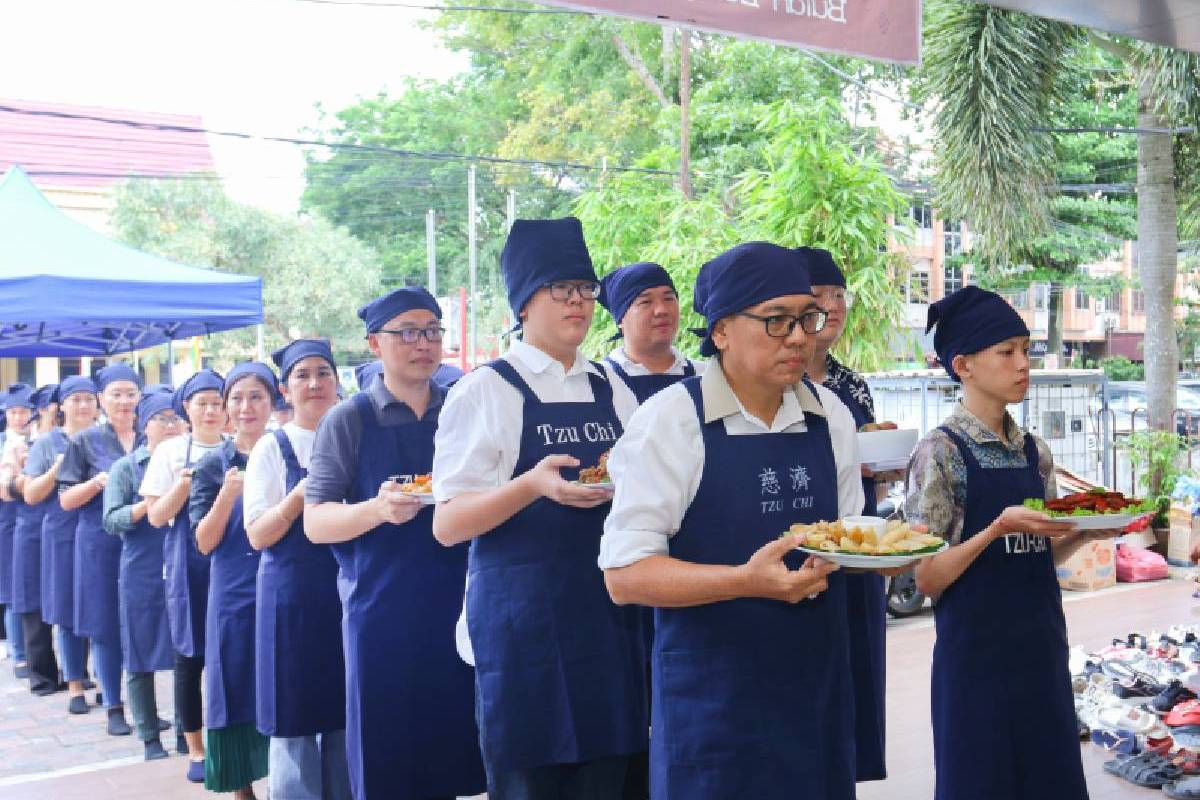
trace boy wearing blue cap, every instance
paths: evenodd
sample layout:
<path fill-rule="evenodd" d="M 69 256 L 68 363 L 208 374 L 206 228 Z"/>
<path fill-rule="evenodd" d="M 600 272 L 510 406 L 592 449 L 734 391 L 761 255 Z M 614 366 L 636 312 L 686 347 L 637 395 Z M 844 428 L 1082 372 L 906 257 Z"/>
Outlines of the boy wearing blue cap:
<path fill-rule="evenodd" d="M 33 388 L 23 383 L 10 384 L 5 397 L 5 409 L 6 430 L 3 448 L 0 452 L 0 607 L 4 607 L 4 625 L 9 644 L 10 654 L 14 661 L 14 672 L 19 679 L 30 677 L 20 619 L 13 606 L 13 560 L 18 509 L 23 503 L 17 482 L 29 441 L 28 429 L 36 406 L 33 399 Z"/>
<path fill-rule="evenodd" d="M 347 746 L 354 796 L 360 800 L 382 796 L 416 800 L 478 794 L 485 786 L 474 714 L 473 673 L 455 654 L 453 634 L 466 572 L 466 545 L 446 550 L 432 537 L 433 499 L 401 488 L 429 472 L 446 391 L 432 379 L 442 357 L 441 309 L 424 288 L 412 287 L 391 292 L 360 309 L 371 351 L 379 357 L 379 373 L 359 393 L 333 410 L 319 429 L 306 495 L 305 530 L 313 540 L 333 543 L 341 568 L 346 636 Z M 419 608 L 421 613 L 397 618 L 396 609 Z"/>
<path fill-rule="evenodd" d="M 794 251 L 760 242 L 740 245 L 704 265 L 697 278 L 693 302 L 708 322 L 700 352 L 715 357 L 701 377 L 689 378 L 654 395 L 637 410 L 608 462 L 617 488 L 598 559 L 614 601 L 655 607 L 650 796 L 657 798 L 745 798 L 785 800 L 809 793 L 827 800 L 853 800 L 855 793 L 853 720 L 843 577 L 829 561 L 794 557 L 795 537 L 778 535 L 793 523 L 835 519 L 860 513 L 863 501 L 853 419 L 835 395 L 804 380 L 814 342 L 827 317 L 811 293 L 807 273 Z"/>
<path fill-rule="evenodd" d="M 919 563 L 915 577 L 922 592 L 936 599 L 937 639 L 933 656 L 932 705 L 937 800 L 958 800 L 963 797 L 1014 800 L 1083 800 L 1087 799 L 1068 664 L 1067 637 L 1055 567 L 1090 537 L 1070 523 L 1024 507 L 1025 499 L 1054 499 L 1056 487 L 1052 454 L 1043 440 L 1021 429 L 1007 412 L 1007 405 L 1023 401 L 1030 383 L 1028 328 L 1014 309 L 998 295 L 970 285 L 931 305 L 928 318 L 938 356 L 949 376 L 962 385 L 962 402 L 944 423 L 919 442 L 909 465 L 906 516 L 952 543 L 947 551 Z M 1118 532 L 1091 532 L 1096 537 Z M 981 694 L 980 681 L 990 688 Z"/>
<path fill-rule="evenodd" d="M 614 338 L 621 341 L 603 362 L 615 389 L 631 391 L 639 405 L 656 392 L 684 378 L 698 374 L 697 365 L 682 355 L 674 346 L 680 319 L 679 300 L 673 280 L 664 268 L 657 264 L 645 262 L 625 266 L 606 274 L 602 279 L 598 302 L 610 312 L 619 329 Z"/>
<path fill-rule="evenodd" d="M 143 743 L 145 761 L 168 757 L 160 738 L 160 726 L 154 680 L 154 672 L 173 668 L 174 656 L 167 616 L 163 576 L 165 527 L 152 527 L 147 517 L 149 503 L 138 492 L 148 462 L 160 443 L 181 435 L 182 424 L 173 407 L 173 389 L 159 385 L 145 388 L 137 405 L 137 424 L 145 439 L 133 452 L 113 462 L 103 495 L 103 526 L 108 533 L 120 537 L 119 606 L 123 660 L 130 707 L 138 739 Z"/>
<path fill-rule="evenodd" d="M 644 648 L 634 611 L 614 606 L 594 565 L 611 491 L 575 483 L 581 467 L 594 467 L 615 442 L 634 403 L 615 394 L 602 369 L 578 351 L 591 323 L 599 287 L 578 219 L 518 221 L 513 226 L 500 260 L 510 303 L 523 334 L 503 357 L 466 375 L 450 393 L 438 431 L 433 469 L 434 535 L 447 546 L 471 540 L 465 617 L 474 659 L 477 714 L 490 798 L 607 798 L 621 795 L 630 756 L 646 749 L 648 727 Z"/>

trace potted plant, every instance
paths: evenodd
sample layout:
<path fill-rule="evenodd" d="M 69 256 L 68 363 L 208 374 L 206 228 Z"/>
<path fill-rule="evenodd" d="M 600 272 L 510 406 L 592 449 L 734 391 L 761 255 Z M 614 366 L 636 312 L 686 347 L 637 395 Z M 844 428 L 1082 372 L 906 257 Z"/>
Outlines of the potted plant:
<path fill-rule="evenodd" d="M 1140 490 L 1144 491 L 1146 497 L 1155 500 L 1157 512 L 1151 523 L 1160 549 L 1165 553 L 1170 529 L 1168 519 L 1172 495 L 1176 483 L 1181 476 L 1189 473 L 1180 467 L 1180 456 L 1188 451 L 1189 438 L 1170 431 L 1135 431 L 1124 438 L 1119 447 L 1127 452 Z"/>

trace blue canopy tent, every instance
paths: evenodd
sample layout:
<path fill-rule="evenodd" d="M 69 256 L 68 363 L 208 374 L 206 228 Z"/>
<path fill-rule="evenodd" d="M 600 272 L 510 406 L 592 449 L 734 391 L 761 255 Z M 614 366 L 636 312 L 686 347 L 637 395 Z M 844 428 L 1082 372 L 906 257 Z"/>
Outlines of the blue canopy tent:
<path fill-rule="evenodd" d="M 0 357 L 54 357 L 104 356 L 152 346 L 173 340 L 258 324 L 263 321 L 261 279 L 180 265 L 115 242 L 68 218 L 43 196 L 21 168 L 13 165 L 0 182 Z"/>

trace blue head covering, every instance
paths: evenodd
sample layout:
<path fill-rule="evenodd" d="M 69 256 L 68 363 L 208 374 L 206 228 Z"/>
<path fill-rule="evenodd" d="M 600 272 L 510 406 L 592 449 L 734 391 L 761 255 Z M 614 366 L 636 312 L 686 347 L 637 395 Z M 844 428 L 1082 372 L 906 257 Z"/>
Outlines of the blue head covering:
<path fill-rule="evenodd" d="M 249 361 L 237 364 L 226 374 L 222 392 L 223 396 L 227 396 L 229 391 L 238 380 L 248 375 L 256 376 L 268 388 L 272 402 L 279 396 L 278 380 L 273 370 L 268 366 L 260 362 Z"/>
<path fill-rule="evenodd" d="M 281 393 L 277 393 L 275 399 L 273 406 L 274 411 L 279 412 L 293 410 L 293 406 Z"/>
<path fill-rule="evenodd" d="M 117 381 L 129 381 L 141 388 L 142 382 L 140 376 L 127 364 L 123 362 L 117 362 L 108 365 L 96 372 L 93 378 L 97 390 L 101 392 L 110 384 Z"/>
<path fill-rule="evenodd" d="M 280 371 L 279 377 L 281 381 L 286 382 L 291 371 L 295 364 L 308 357 L 316 356 L 325 359 L 336 372 L 336 365 L 329 342 L 323 339 L 298 339 L 290 342 L 272 353 L 272 359 Z M 387 317 L 383 322 L 391 318 Z"/>
<path fill-rule="evenodd" d="M 212 390 L 219 393 L 223 392 L 224 382 L 222 376 L 214 370 L 206 368 L 195 373 L 175 390 L 173 396 L 173 407 L 179 417 L 190 422 L 184 405 L 196 394 L 203 391 Z"/>
<path fill-rule="evenodd" d="M 152 384 L 144 389 L 136 409 L 137 423 L 139 430 L 143 430 L 147 422 L 157 414 L 173 408 L 174 402 L 174 389 L 164 384 Z"/>
<path fill-rule="evenodd" d="M 383 369 L 381 360 L 376 360 L 358 365 L 355 369 L 355 377 L 357 386 L 360 391 L 366 390 L 376 378 L 382 375 Z"/>
<path fill-rule="evenodd" d="M 569 217 L 563 219 L 543 220 L 515 220 L 501 255 L 501 267 L 510 306 L 517 317 L 533 295 L 548 282 L 568 280 L 598 281 L 583 235 L 582 225 L 577 218 Z"/>
<path fill-rule="evenodd" d="M 845 275 L 835 262 L 831 253 L 827 250 L 821 248 L 801 247 L 796 249 L 804 256 L 809 275 L 811 285 L 818 286 L 837 286 L 845 289 L 847 285 Z"/>
<path fill-rule="evenodd" d="M 60 404 L 68 397 L 77 393 L 87 393 L 96 394 L 98 390 L 92 379 L 85 376 L 68 376 L 59 384 L 56 394 L 57 400 Z"/>
<path fill-rule="evenodd" d="M 648 262 L 642 262 L 622 267 L 607 274 L 601 280 L 601 289 L 597 301 L 609 310 L 615 321 L 619 325 L 628 309 L 644 290 L 665 286 L 674 290 L 675 286 L 671 277 L 664 268 L 657 264 Z M 623 335 L 619 330 L 613 339 L 619 339 Z"/>
<path fill-rule="evenodd" d="M 960 380 L 951 365 L 954 356 L 973 354 L 1013 337 L 1031 335 L 1028 327 L 1013 307 L 999 295 L 972 285 L 956 291 L 931 305 L 928 310 L 926 333 L 936 325 L 934 348 L 948 375 L 956 382 Z"/>
<path fill-rule="evenodd" d="M 34 388 L 24 383 L 17 382 L 9 385 L 5 399 L 5 409 L 12 408 L 23 407 L 31 410 L 35 410 L 37 406 L 34 398 Z"/>
<path fill-rule="evenodd" d="M 812 291 L 801 253 L 766 242 L 752 242 L 736 246 L 703 265 L 697 276 L 693 297 L 694 310 L 706 318 L 706 329 L 694 332 L 704 337 L 699 351 L 710 358 L 718 352 L 711 338 L 713 329 L 718 320 L 773 298 L 792 295 L 811 295 Z"/>
<path fill-rule="evenodd" d="M 442 316 L 442 311 L 436 299 L 424 287 L 405 287 L 393 291 L 359 308 L 357 314 L 364 322 L 367 333 L 374 333 L 381 329 L 387 322 L 402 313 L 416 309 L 423 309 L 431 312 L 440 320 Z"/>
<path fill-rule="evenodd" d="M 33 394 L 33 399 L 37 409 L 41 410 L 46 408 L 53 403 L 57 403 L 58 399 L 57 394 L 58 384 L 47 384 L 35 390 Z"/>

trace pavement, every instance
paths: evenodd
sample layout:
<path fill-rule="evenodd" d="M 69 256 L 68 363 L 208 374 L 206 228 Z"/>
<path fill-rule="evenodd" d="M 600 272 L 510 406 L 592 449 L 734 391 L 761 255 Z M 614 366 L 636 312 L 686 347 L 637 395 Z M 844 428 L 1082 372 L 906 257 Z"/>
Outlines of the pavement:
<path fill-rule="evenodd" d="M 0 660 L 0 800 L 94 800 L 204 797 L 204 787 L 185 782 L 186 758 L 173 753 L 174 733 L 162 738 L 172 757 L 154 762 L 142 762 L 140 742 L 134 737 L 109 737 L 104 730 L 105 717 L 101 708 L 77 717 L 66 714 L 66 693 L 37 699 L 12 675 L 12 661 Z M 930 665 L 934 636 L 932 611 L 927 610 L 917 616 L 888 623 L 888 750 L 889 780 L 859 785 L 858 800 L 925 800 L 932 797 L 934 780 L 929 710 Z M 1099 592 L 1063 594 L 1070 642 L 1094 650 L 1132 631 L 1166 630 L 1172 624 L 1200 623 L 1200 601 L 1192 598 L 1193 583 L 1182 579 L 1144 584 L 1122 584 Z M 1103 772 L 1104 752 L 1091 744 L 1081 746 L 1091 800 L 1120 800 L 1164 795 L 1141 789 Z M 173 712 L 170 673 L 159 673 L 156 679 L 160 716 L 171 720 Z M 265 785 L 255 785 L 258 798 L 266 797 Z"/>

